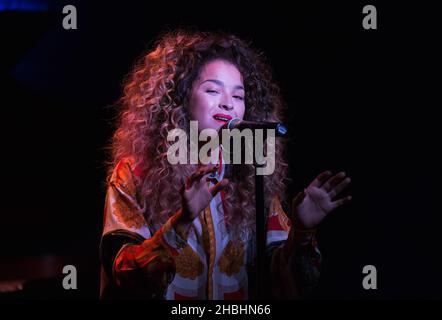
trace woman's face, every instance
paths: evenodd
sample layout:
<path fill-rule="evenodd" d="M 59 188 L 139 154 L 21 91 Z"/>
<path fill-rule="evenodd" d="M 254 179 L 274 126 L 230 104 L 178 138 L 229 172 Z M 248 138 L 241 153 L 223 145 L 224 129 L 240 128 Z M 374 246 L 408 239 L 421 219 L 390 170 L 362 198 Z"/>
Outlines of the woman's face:
<path fill-rule="evenodd" d="M 199 77 L 195 82 L 192 89 L 190 100 L 190 114 L 191 120 L 198 121 L 198 128 L 200 131 L 204 129 L 211 128 L 217 130 L 228 121 L 233 118 L 237 118 L 242 119 L 245 111 L 245 102 L 244 100 L 245 94 L 242 77 L 238 69 L 232 64 L 223 60 L 215 60 L 208 63 L 203 67 Z"/>

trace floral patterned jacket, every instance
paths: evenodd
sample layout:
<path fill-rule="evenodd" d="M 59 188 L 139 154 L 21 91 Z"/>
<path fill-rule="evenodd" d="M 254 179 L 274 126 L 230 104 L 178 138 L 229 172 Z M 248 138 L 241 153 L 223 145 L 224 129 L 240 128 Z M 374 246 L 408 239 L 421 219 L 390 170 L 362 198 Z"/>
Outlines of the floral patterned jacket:
<path fill-rule="evenodd" d="M 101 298 L 115 298 L 180 299 L 188 300 L 195 299 L 248 299 L 253 296 L 252 288 L 256 286 L 253 276 L 255 253 L 254 246 L 255 240 L 249 237 L 235 240 L 231 237 L 222 220 L 223 210 L 223 193 L 218 193 L 207 207 L 193 223 L 187 239 L 183 239 L 177 234 L 172 226 L 173 216 L 157 230 L 147 224 L 137 198 L 136 179 L 142 179 L 142 173 L 128 158 L 117 163 L 108 187 L 105 204 L 103 231 L 100 248 L 102 267 L 101 290 Z M 306 231 L 298 231 L 291 227 L 291 223 L 281 206 L 279 200 L 275 196 L 268 211 L 267 228 L 268 287 L 269 297 L 291 299 L 309 297 L 319 278 L 320 256 L 314 230 Z M 218 173 L 218 179 L 222 179 L 224 172 L 224 164 Z"/>

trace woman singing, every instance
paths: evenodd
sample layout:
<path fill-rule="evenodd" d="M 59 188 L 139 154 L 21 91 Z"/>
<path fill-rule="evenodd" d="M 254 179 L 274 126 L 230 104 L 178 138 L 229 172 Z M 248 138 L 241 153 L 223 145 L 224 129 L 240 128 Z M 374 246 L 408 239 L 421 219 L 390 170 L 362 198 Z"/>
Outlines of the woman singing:
<path fill-rule="evenodd" d="M 143 56 L 126 79 L 117 126 L 112 141 L 112 162 L 109 170 L 104 217 L 104 227 L 100 249 L 102 264 L 101 298 L 187 299 L 247 299 L 253 296 L 253 278 L 249 275 L 255 264 L 255 193 L 254 166 L 250 164 L 226 164 L 220 149 L 218 164 L 171 164 L 167 158 L 168 149 L 174 142 L 168 140 L 168 133 L 175 128 L 189 133 L 190 121 L 197 121 L 199 130 L 210 129 L 219 130 L 229 119 L 236 118 L 253 121 L 282 122 L 283 100 L 262 55 L 236 36 L 211 33 L 187 32 L 182 30 L 162 35 L 154 49 Z M 319 275 L 320 255 L 315 237 L 316 228 L 329 212 L 349 201 L 351 197 L 338 197 L 351 180 L 342 172 L 335 174 L 327 171 L 321 174 L 291 201 L 286 200 L 287 164 L 284 158 L 284 140 L 276 139 L 275 168 L 274 173 L 265 177 L 265 210 L 267 217 L 267 264 L 269 297 L 290 299 L 308 297 L 317 283 Z"/>

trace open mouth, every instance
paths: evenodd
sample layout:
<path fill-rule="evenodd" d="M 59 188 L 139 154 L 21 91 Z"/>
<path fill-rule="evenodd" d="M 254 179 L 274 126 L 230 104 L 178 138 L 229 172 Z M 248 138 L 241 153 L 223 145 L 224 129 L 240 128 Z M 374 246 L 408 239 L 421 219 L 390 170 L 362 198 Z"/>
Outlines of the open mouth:
<path fill-rule="evenodd" d="M 217 114 L 213 115 L 213 118 L 217 121 L 224 124 L 225 123 L 232 119 L 233 118 L 229 115 L 223 114 Z"/>

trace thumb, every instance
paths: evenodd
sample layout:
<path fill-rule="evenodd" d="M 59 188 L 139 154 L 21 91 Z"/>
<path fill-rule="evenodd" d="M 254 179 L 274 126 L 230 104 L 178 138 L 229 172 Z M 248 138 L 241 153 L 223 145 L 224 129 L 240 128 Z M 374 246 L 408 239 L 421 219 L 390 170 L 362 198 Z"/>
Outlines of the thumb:
<path fill-rule="evenodd" d="M 210 192 L 213 198 L 219 191 L 220 191 L 226 187 L 228 185 L 229 181 L 228 179 L 223 179 L 214 186 L 210 188 Z"/>
<path fill-rule="evenodd" d="M 293 210 L 299 206 L 303 201 L 306 195 L 306 191 L 304 188 L 304 190 L 298 193 L 292 201 L 292 210 Z"/>

